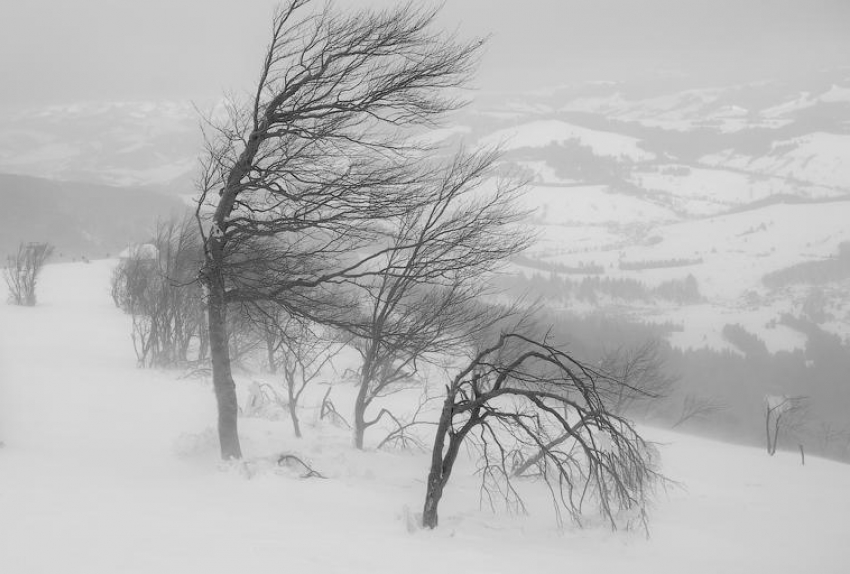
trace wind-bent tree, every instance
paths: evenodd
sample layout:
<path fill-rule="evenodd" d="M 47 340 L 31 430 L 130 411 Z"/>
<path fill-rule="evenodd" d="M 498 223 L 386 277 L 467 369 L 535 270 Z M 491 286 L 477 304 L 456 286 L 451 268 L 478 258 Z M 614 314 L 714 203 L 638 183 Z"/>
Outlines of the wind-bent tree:
<path fill-rule="evenodd" d="M 365 431 L 384 416 L 395 417 L 384 407 L 370 419 L 366 411 L 377 398 L 397 390 L 416 375 L 422 363 L 466 353 L 473 338 L 502 318 L 505 310 L 483 304 L 488 291 L 486 275 L 529 244 L 529 236 L 516 224 L 525 214 L 514 204 L 519 188 L 507 180 L 501 182 L 489 193 L 479 189 L 484 180 L 492 176 L 497 152 L 459 154 L 437 179 L 419 187 L 418 196 L 429 199 L 395 220 L 391 248 L 381 263 L 382 270 L 366 287 L 364 311 L 366 318 L 356 347 L 361 355 L 360 384 L 354 407 L 354 443 L 356 448 L 363 449 Z"/>
<path fill-rule="evenodd" d="M 48 258 L 52 255 L 54 247 L 46 243 L 21 243 L 16 253 L 7 257 L 6 266 L 3 271 L 3 276 L 8 288 L 9 303 L 24 306 L 35 306 L 37 301 L 36 288 L 38 278 Z"/>
<path fill-rule="evenodd" d="M 615 528 L 621 510 L 642 519 L 649 490 L 657 475 L 653 468 L 651 450 L 629 421 L 609 409 L 600 394 L 598 382 L 603 376 L 588 368 L 546 341 L 510 331 L 481 351 L 461 370 L 448 386 L 435 438 L 423 514 L 423 525 L 432 529 L 438 525 L 438 506 L 462 446 L 466 443 L 475 446 L 479 452 L 482 498 L 494 502 L 494 496 L 500 496 L 507 504 L 522 508 L 522 500 L 514 485 L 514 466 L 522 463 L 527 456 L 543 452 L 535 467 L 551 492 L 559 523 L 563 508 L 578 522 L 585 504 L 592 501 Z M 564 434 L 569 440 L 553 441 Z"/>
<path fill-rule="evenodd" d="M 197 212 L 203 235 L 205 263 L 200 275 L 206 291 L 213 378 L 219 413 L 218 422 L 222 458 L 241 458 L 237 427 L 237 404 L 228 351 L 227 313 L 229 304 L 268 300 L 283 307 L 289 314 L 326 322 L 341 321 L 356 303 L 338 287 L 377 271 L 373 264 L 382 254 L 368 251 L 382 231 L 382 222 L 410 209 L 419 199 L 407 190 L 423 176 L 415 161 L 423 152 L 422 144 L 410 143 L 409 127 L 434 124 L 448 111 L 458 108 L 457 89 L 471 76 L 482 41 L 460 42 L 450 35 L 433 31 L 436 9 L 418 9 L 411 3 L 383 11 L 360 10 L 349 14 L 310 0 L 289 0 L 274 18 L 271 38 L 254 92 L 247 104 L 229 103 L 225 121 L 210 121 Z"/>

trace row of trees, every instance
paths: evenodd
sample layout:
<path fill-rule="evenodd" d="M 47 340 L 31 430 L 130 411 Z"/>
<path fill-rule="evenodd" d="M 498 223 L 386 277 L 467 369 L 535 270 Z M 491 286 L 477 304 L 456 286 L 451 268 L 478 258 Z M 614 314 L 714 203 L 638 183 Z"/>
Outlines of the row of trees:
<path fill-rule="evenodd" d="M 132 316 L 133 341 L 139 365 L 145 367 L 161 367 L 187 364 L 206 359 L 208 351 L 208 339 L 204 316 L 202 294 L 196 280 L 202 257 L 199 235 L 192 219 L 184 218 L 159 222 L 151 243 L 128 249 L 113 272 L 111 294 L 116 305 Z"/>

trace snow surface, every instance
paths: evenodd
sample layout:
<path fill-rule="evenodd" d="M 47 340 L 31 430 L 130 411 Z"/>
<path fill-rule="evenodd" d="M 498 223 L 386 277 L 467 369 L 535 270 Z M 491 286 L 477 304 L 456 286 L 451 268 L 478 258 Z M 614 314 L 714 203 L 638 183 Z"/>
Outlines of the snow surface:
<path fill-rule="evenodd" d="M 774 142 L 772 151 L 767 155 L 756 157 L 742 155 L 731 150 L 718 154 L 711 154 L 700 158 L 700 163 L 710 166 L 723 167 L 741 170 L 751 173 L 783 177 L 809 184 L 835 187 L 844 192 L 850 182 L 850 136 L 823 132 L 815 132 L 796 138 Z"/>
<path fill-rule="evenodd" d="M 624 225 L 649 221 L 656 222 L 674 221 L 678 219 L 672 211 L 639 198 L 609 192 L 607 186 L 574 186 L 540 185 L 530 184 L 523 196 L 525 208 L 533 211 L 534 221 L 552 225 L 598 225 L 607 223 Z"/>
<path fill-rule="evenodd" d="M 477 484 L 467 461 L 456 471 L 441 507 L 441 526 L 435 532 L 417 529 L 415 517 L 423 500 L 427 453 L 355 451 L 345 431 L 317 422 L 308 403 L 304 414 L 306 439 L 293 439 L 288 420 L 241 419 L 245 463 L 224 465 L 216 461 L 213 394 L 204 378 L 180 378 L 177 373 L 135 369 L 128 318 L 113 307 L 107 285 L 113 262 L 49 265 L 43 276 L 39 306 L 29 309 L 0 305 L 0 465 L 0 571 L 10 574 L 64 572 L 70 573 L 363 572 L 467 572 L 508 573 L 544 571 L 662 573 L 842 573 L 850 562 L 845 523 L 850 511 L 850 467 L 811 457 L 801 466 L 797 454 L 783 451 L 771 458 L 758 449 L 723 444 L 653 428 L 644 431 L 660 445 L 664 472 L 679 484 L 659 493 L 650 512 L 650 538 L 639 532 L 613 532 L 601 525 L 559 530 L 539 485 L 528 484 L 529 516 L 478 508 Z M 275 467 L 270 456 L 283 451 L 296 453 L 313 463 L 328 479 L 300 479 L 298 470 Z M 248 386 L 250 377 L 242 376 L 240 392 Z"/>

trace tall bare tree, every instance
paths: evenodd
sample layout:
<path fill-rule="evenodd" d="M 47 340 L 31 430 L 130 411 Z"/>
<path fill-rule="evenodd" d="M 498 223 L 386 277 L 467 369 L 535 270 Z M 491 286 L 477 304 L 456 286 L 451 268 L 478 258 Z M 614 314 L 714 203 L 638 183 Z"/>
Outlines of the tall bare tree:
<path fill-rule="evenodd" d="M 522 500 L 514 486 L 517 477 L 513 467 L 528 456 L 543 452 L 536 465 L 539 476 L 548 484 L 559 521 L 563 508 L 578 522 L 587 499 L 593 499 L 613 527 L 617 524 L 619 511 L 627 510 L 642 519 L 648 491 L 657 476 L 650 448 L 629 421 L 608 408 L 600 393 L 597 381 L 603 376 L 580 363 L 547 341 L 508 331 L 490 346 L 480 351 L 455 377 L 449 385 L 436 432 L 423 512 L 423 525 L 432 529 L 438 525 L 438 506 L 463 444 L 476 446 L 480 455 L 481 490 L 484 498 L 495 501 L 495 496 L 501 496 L 506 503 L 522 507 Z M 564 434 L 568 435 L 568 440 L 552 441 Z"/>
<path fill-rule="evenodd" d="M 449 35 L 434 31 L 435 9 L 417 9 L 412 3 L 382 11 L 361 10 L 347 13 L 311 0 L 291 0 L 282 6 L 273 21 L 271 39 L 250 102 L 228 104 L 224 121 L 210 121 L 197 213 L 204 238 L 205 264 L 200 276 L 206 289 L 211 354 L 222 458 L 241 458 L 237 427 L 237 402 L 228 352 L 227 311 L 229 303 L 262 300 L 275 302 L 297 317 L 323 308 L 322 316 L 312 319 L 332 320 L 350 309 L 354 302 L 336 289 L 340 284 L 375 271 L 370 264 L 379 254 L 361 254 L 380 232 L 380 220 L 406 211 L 418 199 L 406 190 L 421 177 L 411 159 L 424 151 L 407 137 L 409 127 L 432 124 L 460 105 L 455 88 L 462 86 L 472 73 L 482 41 L 461 42 Z"/>
<path fill-rule="evenodd" d="M 390 250 L 381 264 L 382 270 L 366 287 L 365 320 L 357 346 L 362 358 L 359 389 L 354 408 L 354 445 L 363 449 L 365 431 L 390 412 L 384 409 L 368 419 L 367 410 L 375 400 L 414 378 L 422 363 L 466 353 L 472 339 L 503 317 L 504 310 L 483 303 L 488 292 L 486 275 L 529 244 L 530 238 L 517 224 L 525 215 L 514 202 L 520 188 L 512 180 L 488 181 L 496 187 L 490 192 L 481 190 L 481 184 L 491 177 L 498 153 L 491 151 L 473 154 L 458 154 L 436 180 L 420 186 L 418 195 L 428 201 L 404 214 L 395 222 Z"/>

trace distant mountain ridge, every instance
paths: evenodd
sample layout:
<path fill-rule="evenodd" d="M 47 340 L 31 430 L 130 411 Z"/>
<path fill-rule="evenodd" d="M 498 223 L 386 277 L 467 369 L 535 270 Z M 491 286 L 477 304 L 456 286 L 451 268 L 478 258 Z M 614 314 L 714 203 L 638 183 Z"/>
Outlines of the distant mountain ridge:
<path fill-rule="evenodd" d="M 501 141 L 508 151 L 507 160 L 525 171 L 532 182 L 526 199 L 534 214 L 532 223 L 540 232 L 540 241 L 525 255 L 532 263 L 518 262 L 516 269 L 528 277 L 544 273 L 550 306 L 576 313 L 604 313 L 676 327 L 669 340 L 684 348 L 710 347 L 738 351 L 723 335 L 726 325 L 738 324 L 763 340 L 771 351 L 799 348 L 806 340 L 780 319 L 788 315 L 804 318 L 850 341 L 850 280 L 840 274 L 827 281 L 812 277 L 787 285 L 765 280 L 788 269 L 815 269 L 820 261 L 830 261 L 850 236 L 850 72 L 843 70 L 804 84 L 769 82 L 740 86 L 640 93 L 616 82 L 573 87 L 491 101 L 470 113 L 471 137 L 484 141 Z M 663 284 L 696 284 L 700 295 L 678 303 L 645 296 Z M 652 264 L 689 260 L 688 266 Z M 612 288 L 619 285 L 632 285 L 634 293 Z M 595 270 L 584 279 L 576 270 Z M 533 280 L 526 287 L 543 284 Z"/>
<path fill-rule="evenodd" d="M 83 257 L 93 258 L 116 254 L 130 242 L 143 241 L 151 235 L 156 218 L 183 212 L 187 208 L 180 200 L 143 188 L 128 188 L 76 182 L 64 182 L 19 175 L 0 174 L 0 202 L 4 206 L 0 211 L 0 257 L 11 253 L 20 242 L 47 242 L 56 246 L 55 257 L 67 260 Z"/>

